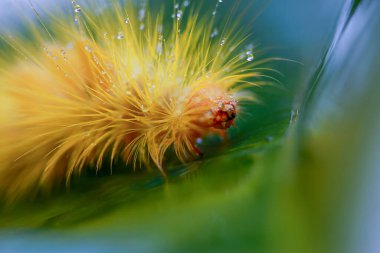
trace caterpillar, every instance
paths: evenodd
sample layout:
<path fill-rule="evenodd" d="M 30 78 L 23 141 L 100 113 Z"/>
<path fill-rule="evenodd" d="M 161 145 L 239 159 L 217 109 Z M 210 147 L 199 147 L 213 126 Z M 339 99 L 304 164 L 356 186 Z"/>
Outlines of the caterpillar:
<path fill-rule="evenodd" d="M 155 11 L 149 9 L 149 3 L 145 1 L 139 4 L 117 3 L 108 4 L 99 11 L 93 1 L 71 1 L 72 8 L 69 12 L 41 17 L 31 1 L 30 6 L 35 11 L 38 22 L 28 24 L 29 37 L 1 35 L 3 41 L 1 66 L 0 89 L 0 196 L 7 198 L 16 198 L 48 190 L 62 182 L 69 184 L 73 174 L 80 174 L 86 166 L 95 169 L 110 168 L 118 158 L 134 166 L 153 163 L 165 176 L 164 156 L 171 149 L 182 163 L 202 154 L 196 144 L 197 139 L 209 134 L 225 136 L 227 129 L 234 125 L 239 112 L 239 101 L 253 99 L 253 94 L 243 92 L 247 87 L 259 82 L 260 72 L 254 68 L 264 62 L 254 60 L 253 47 L 245 45 L 246 34 L 237 26 L 237 22 L 225 22 L 224 28 L 215 19 L 218 6 L 223 2 L 218 0 L 215 9 L 206 15 L 201 14 L 202 4 L 191 9 L 191 2 L 175 3 L 170 17 L 165 16 L 165 10 Z"/>

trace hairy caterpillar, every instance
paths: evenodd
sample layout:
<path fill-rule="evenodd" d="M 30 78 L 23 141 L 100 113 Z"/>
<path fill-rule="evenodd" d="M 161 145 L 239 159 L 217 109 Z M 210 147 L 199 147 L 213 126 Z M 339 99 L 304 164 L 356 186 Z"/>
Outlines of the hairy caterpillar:
<path fill-rule="evenodd" d="M 92 11 L 95 5 L 73 2 L 73 16 L 49 17 L 49 24 L 45 25 L 37 13 L 40 23 L 29 26 L 33 44 L 24 38 L 2 36 L 8 50 L 20 58 L 9 63 L 1 62 L 0 93 L 0 194 L 15 197 L 41 190 L 63 181 L 69 182 L 74 172 L 79 174 L 86 165 L 98 169 L 105 166 L 112 168 L 113 161 L 120 158 L 135 165 L 139 162 L 147 164 L 150 160 L 163 172 L 163 158 L 168 149 L 173 149 L 179 160 L 185 161 L 202 152 L 195 145 L 196 139 L 210 133 L 224 136 L 227 129 L 233 125 L 238 112 L 238 100 L 251 98 L 242 96 L 241 90 L 252 83 L 252 78 L 260 78 L 260 73 L 253 68 L 264 61 L 254 61 L 252 47 L 243 47 L 244 35 L 231 21 L 229 27 L 218 27 L 215 21 L 216 9 L 208 15 L 200 16 L 200 11 L 189 6 L 189 1 L 174 5 L 171 21 L 165 21 L 164 11 L 150 11 L 145 1 L 138 6 L 110 4 L 99 12 Z"/>

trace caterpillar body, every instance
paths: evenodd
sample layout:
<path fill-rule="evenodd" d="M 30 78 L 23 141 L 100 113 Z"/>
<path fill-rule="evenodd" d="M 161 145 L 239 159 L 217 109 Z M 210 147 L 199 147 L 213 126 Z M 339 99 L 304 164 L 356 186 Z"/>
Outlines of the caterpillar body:
<path fill-rule="evenodd" d="M 188 1 L 174 7 L 174 12 L 170 27 L 165 23 L 162 10 L 156 13 L 149 10 L 147 2 L 137 7 L 125 5 L 113 5 L 95 14 L 90 5 L 81 7 L 76 1 L 72 1 L 74 8 L 73 15 L 66 19 L 63 14 L 58 18 L 50 17 L 50 25 L 31 25 L 32 40 L 2 36 L 10 52 L 20 58 L 9 63 L 1 62 L 0 93 L 0 195 L 11 198 L 35 193 L 65 181 L 68 185 L 73 174 L 78 174 L 86 167 L 111 167 L 115 159 L 123 159 L 126 163 L 145 164 L 152 162 L 164 175 L 163 158 L 168 149 L 172 149 L 182 162 L 202 153 L 195 145 L 196 139 L 210 133 L 225 136 L 227 129 L 232 126 L 239 111 L 237 101 L 244 99 L 241 92 L 250 79 L 260 76 L 253 68 L 261 63 L 253 61 L 252 48 L 242 52 L 243 35 L 233 24 L 218 35 L 213 14 L 202 18 L 196 8 L 188 8 Z"/>

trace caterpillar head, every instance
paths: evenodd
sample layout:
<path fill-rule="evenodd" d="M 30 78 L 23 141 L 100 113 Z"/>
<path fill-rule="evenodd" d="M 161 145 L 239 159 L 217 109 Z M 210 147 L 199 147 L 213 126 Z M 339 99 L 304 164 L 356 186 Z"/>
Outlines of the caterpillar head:
<path fill-rule="evenodd" d="M 234 125 L 237 114 L 237 102 L 236 98 L 225 90 L 222 85 L 211 85 L 207 84 L 191 89 L 182 87 L 180 91 L 169 92 L 169 95 L 161 96 L 155 104 L 148 116 L 151 125 L 147 126 L 147 146 L 148 152 L 155 163 L 160 167 L 162 163 L 163 155 L 169 147 L 173 146 L 175 152 L 181 161 L 185 161 L 197 154 L 201 156 L 201 152 L 196 146 L 196 140 L 208 134 L 216 134 L 225 137 L 227 129 Z"/>

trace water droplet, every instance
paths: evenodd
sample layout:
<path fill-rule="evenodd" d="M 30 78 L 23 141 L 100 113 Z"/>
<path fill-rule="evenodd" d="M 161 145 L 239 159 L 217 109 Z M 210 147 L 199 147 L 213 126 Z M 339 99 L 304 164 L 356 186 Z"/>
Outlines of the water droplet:
<path fill-rule="evenodd" d="M 141 105 L 141 108 L 142 112 L 146 113 L 146 112 L 150 111 L 145 107 L 143 106 L 145 105 Z"/>
<path fill-rule="evenodd" d="M 155 85 L 154 84 L 150 84 L 148 88 L 149 92 L 152 93 L 154 91 L 155 87 Z"/>
<path fill-rule="evenodd" d="M 162 42 L 160 42 L 157 44 L 156 51 L 158 55 L 161 55 L 163 51 L 163 49 Z"/>
<path fill-rule="evenodd" d="M 63 57 L 66 53 L 63 49 L 60 51 L 60 52 Z"/>
<path fill-rule="evenodd" d="M 224 1 L 222 0 L 218 0 L 219 3 L 222 3 Z"/>
<path fill-rule="evenodd" d="M 226 42 L 226 38 L 223 38 L 220 43 L 220 46 L 223 46 L 225 43 Z"/>
<path fill-rule="evenodd" d="M 186 7 L 190 5 L 190 1 L 188 0 L 187 0 L 183 2 L 183 6 Z"/>
<path fill-rule="evenodd" d="M 116 37 L 119 41 L 120 40 L 124 38 L 124 36 L 123 32 L 120 31 L 120 33 L 119 31 Z"/>
<path fill-rule="evenodd" d="M 107 39 L 108 37 L 108 33 L 106 32 L 105 31 L 103 35 L 104 39 Z"/>
<path fill-rule="evenodd" d="M 215 27 L 210 36 L 212 38 L 213 38 L 217 36 L 218 34 L 218 29 L 216 28 Z"/>
<path fill-rule="evenodd" d="M 74 11 L 77 13 L 81 12 L 81 6 L 77 4 L 75 4 L 74 7 Z"/>
<path fill-rule="evenodd" d="M 145 26 L 143 23 L 141 23 L 139 28 L 140 30 L 144 30 Z"/>
<path fill-rule="evenodd" d="M 73 42 L 69 42 L 66 46 L 66 50 L 72 50 L 74 47 L 74 43 Z"/>
<path fill-rule="evenodd" d="M 177 9 L 179 8 L 179 4 L 177 4 L 179 3 L 175 4 L 174 8 Z"/>
<path fill-rule="evenodd" d="M 271 142 L 273 140 L 273 136 L 266 136 L 265 139 L 267 142 Z"/>
<path fill-rule="evenodd" d="M 144 19 L 145 15 L 145 9 L 143 8 L 139 10 L 139 18 L 138 16 L 139 21 L 142 21 Z"/>
<path fill-rule="evenodd" d="M 127 24 L 131 23 L 130 22 L 130 20 L 131 19 L 128 18 L 124 19 L 124 22 Z"/>
<path fill-rule="evenodd" d="M 93 59 L 96 64 L 99 65 L 99 62 L 97 57 L 95 56 L 93 56 Z"/>
<path fill-rule="evenodd" d="M 158 33 L 162 33 L 163 31 L 163 25 L 158 25 L 157 27 L 157 31 Z M 162 38 L 162 35 L 161 36 Z"/>
<path fill-rule="evenodd" d="M 181 20 L 183 14 L 182 10 L 178 10 L 176 16 L 178 21 Z"/>
<path fill-rule="evenodd" d="M 253 51 L 247 51 L 246 54 L 247 58 L 245 59 L 250 62 L 254 60 L 254 56 L 252 52 Z"/>
<path fill-rule="evenodd" d="M 91 52 L 92 52 L 91 46 L 90 48 L 87 44 L 84 48 L 86 51 Z"/>
<path fill-rule="evenodd" d="M 216 11 L 215 9 L 212 13 L 213 17 L 214 16 L 216 15 Z"/>
<path fill-rule="evenodd" d="M 247 51 L 252 51 L 252 50 L 254 47 L 253 43 L 249 43 L 251 44 L 246 45 L 246 47 L 245 47 Z"/>
<path fill-rule="evenodd" d="M 196 141 L 197 144 L 201 144 L 203 141 L 203 139 L 201 138 L 197 138 Z"/>

